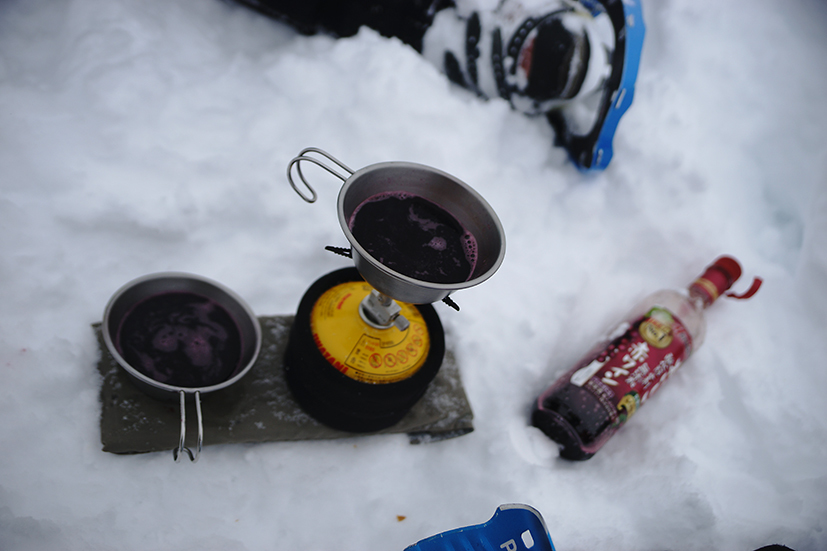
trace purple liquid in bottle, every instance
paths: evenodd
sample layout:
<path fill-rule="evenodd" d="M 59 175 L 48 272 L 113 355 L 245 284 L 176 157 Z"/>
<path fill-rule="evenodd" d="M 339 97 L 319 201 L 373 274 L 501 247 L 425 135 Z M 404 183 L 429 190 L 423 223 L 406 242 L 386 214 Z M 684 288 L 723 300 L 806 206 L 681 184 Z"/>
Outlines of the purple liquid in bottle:
<path fill-rule="evenodd" d="M 373 195 L 356 208 L 349 221 L 349 228 L 360 245 L 374 258 L 388 268 L 412 278 L 423 281 L 446 284 L 463 282 L 470 279 L 476 265 L 477 247 L 476 239 L 449 213 L 435 204 L 419 196 L 401 192 L 391 192 Z"/>
<path fill-rule="evenodd" d="M 188 292 L 170 292 L 152 296 L 138 303 L 124 318 L 116 336 L 115 345 L 122 357 L 135 369 L 156 381 L 178 387 L 196 388 L 210 386 L 221 383 L 230 378 L 239 367 L 241 358 L 241 333 L 232 316 L 217 303 L 201 295 Z"/>

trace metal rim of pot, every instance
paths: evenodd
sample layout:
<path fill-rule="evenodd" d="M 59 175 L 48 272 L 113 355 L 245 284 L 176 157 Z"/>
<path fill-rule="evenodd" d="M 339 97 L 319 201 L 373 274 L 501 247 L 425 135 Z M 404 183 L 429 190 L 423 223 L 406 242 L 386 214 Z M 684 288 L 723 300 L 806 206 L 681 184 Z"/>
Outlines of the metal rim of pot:
<path fill-rule="evenodd" d="M 478 192 L 454 176 L 429 166 L 406 162 L 388 162 L 372 164 L 355 172 L 326 151 L 310 146 L 289 162 L 287 169 L 288 181 L 298 195 L 308 203 L 316 202 L 317 194 L 301 171 L 301 162 L 305 161 L 317 165 L 344 182 L 337 200 L 337 212 L 340 225 L 351 246 L 351 254 L 357 268 L 368 283 L 382 293 L 400 301 L 417 304 L 424 304 L 446 299 L 450 293 L 478 285 L 492 276 L 502 264 L 505 253 L 505 238 L 502 224 L 493 209 Z M 418 280 L 400 273 L 382 264 L 360 245 L 350 230 L 348 220 L 356 206 L 374 192 L 400 191 L 414 193 L 443 207 L 476 237 L 478 244 L 477 265 L 467 281 L 447 284 Z M 306 195 L 297 185 L 292 175 L 294 164 L 297 174 L 311 195 Z M 346 175 L 309 154 L 321 155 L 339 167 Z M 382 180 L 377 185 L 371 180 Z"/>
<path fill-rule="evenodd" d="M 262 334 L 258 319 L 248 304 L 232 290 L 217 282 L 205 277 L 183 272 L 158 272 L 137 278 L 125 284 L 112 295 L 105 308 L 101 328 L 104 342 L 109 353 L 140 390 L 153 397 L 164 399 L 178 399 L 180 411 L 180 435 L 178 445 L 173 451 L 174 462 L 179 462 L 185 451 L 192 463 L 198 460 L 203 444 L 203 421 L 201 407 L 201 395 L 227 388 L 243 378 L 255 364 L 261 348 Z M 198 387 L 177 386 L 158 381 L 142 373 L 129 364 L 116 347 L 113 336 L 117 334 L 120 324 L 131 309 L 141 301 L 157 294 L 167 292 L 190 292 L 199 294 L 216 302 L 231 314 L 237 324 L 241 337 L 240 366 L 225 380 L 216 384 Z M 198 429 L 195 452 L 185 446 L 186 430 L 186 396 L 191 395 L 195 403 Z"/>

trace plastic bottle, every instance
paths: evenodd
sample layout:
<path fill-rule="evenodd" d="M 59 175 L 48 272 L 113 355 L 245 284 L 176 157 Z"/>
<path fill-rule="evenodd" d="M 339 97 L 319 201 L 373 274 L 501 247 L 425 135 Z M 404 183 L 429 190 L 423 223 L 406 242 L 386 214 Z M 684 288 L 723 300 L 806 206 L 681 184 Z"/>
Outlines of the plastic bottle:
<path fill-rule="evenodd" d="M 741 267 L 735 259 L 723 255 L 684 291 L 662 290 L 647 297 L 631 311 L 610 335 L 538 397 L 532 416 L 532 423 L 560 445 L 560 457 L 572 460 L 586 460 L 593 456 L 606 442 L 659 388 L 688 358 L 703 343 L 706 326 L 703 311 L 728 290 L 741 274 Z M 759 289 L 762 280 L 756 278 L 751 288 L 740 297 L 731 293 L 725 295 L 735 298 L 749 298 Z"/>

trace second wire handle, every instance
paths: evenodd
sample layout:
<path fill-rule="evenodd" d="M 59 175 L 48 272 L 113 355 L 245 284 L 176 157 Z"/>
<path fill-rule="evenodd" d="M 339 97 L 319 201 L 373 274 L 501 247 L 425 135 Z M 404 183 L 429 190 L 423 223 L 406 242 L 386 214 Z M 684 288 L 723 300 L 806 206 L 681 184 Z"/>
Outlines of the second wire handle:
<path fill-rule="evenodd" d="M 344 182 L 355 172 L 333 156 L 321 149 L 312 147 L 308 147 L 301 151 L 298 156 L 292 159 L 288 165 L 287 170 L 287 177 L 291 186 L 302 199 L 309 203 L 315 202 L 317 198 L 317 194 L 314 189 L 308 182 L 302 172 L 300 165 L 301 161 L 308 161 L 324 169 Z M 346 172 L 349 176 L 344 176 L 323 162 L 323 161 L 307 155 L 310 153 L 315 153 L 322 156 L 333 163 Z M 296 184 L 293 178 L 292 171 L 294 164 L 299 177 L 304 185 L 310 193 L 310 196 L 305 195 Z"/>

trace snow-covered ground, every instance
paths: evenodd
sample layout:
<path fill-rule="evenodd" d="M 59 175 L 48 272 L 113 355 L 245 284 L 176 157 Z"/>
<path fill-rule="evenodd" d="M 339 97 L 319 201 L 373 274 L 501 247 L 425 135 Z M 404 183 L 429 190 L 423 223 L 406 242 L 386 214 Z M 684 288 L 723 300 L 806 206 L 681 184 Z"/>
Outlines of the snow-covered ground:
<path fill-rule="evenodd" d="M 827 549 L 827 194 L 827 6 L 818 0 L 787 1 L 648 0 L 643 7 L 648 29 L 634 105 L 621 123 L 612 164 L 604 173 L 581 175 L 552 144 L 549 125 L 513 113 L 503 101 L 483 102 L 453 85 L 409 47 L 367 30 L 352 38 L 305 37 L 247 10 L 215 0 L 4 0 L 0 13 L 0 550 L 223 550 L 355 549 L 397 550 L 439 531 L 486 521 L 500 503 L 528 503 L 543 513 L 558 551 L 597 549 L 749 550 L 777 541 L 801 551 Z M 153 271 L 183 270 L 219 280 L 245 298 L 258 315 L 291 314 L 313 280 L 349 262 L 322 250 L 325 245 L 346 245 L 335 214 L 336 181 L 318 173 L 319 203 L 305 205 L 285 181 L 286 163 L 305 146 L 322 147 L 353 168 L 390 160 L 414 161 L 443 169 L 475 187 L 498 212 L 507 233 L 507 258 L 497 274 L 482 285 L 453 295 L 462 311 L 436 305 L 459 364 L 475 417 L 475 432 L 452 441 L 411 446 L 405 436 L 372 436 L 332 441 L 206 446 L 198 463 L 174 463 L 169 452 L 122 457 L 100 451 L 98 349 L 93 329 L 112 293 L 128 280 Z M 723 252 L 737 256 L 746 270 L 736 292 L 760 275 L 765 285 L 750 301 L 721 300 L 709 311 L 707 340 L 684 367 L 590 462 L 570 463 L 556 458 L 556 447 L 528 423 L 531 401 L 638 300 L 658 288 L 684 286 Z"/>

